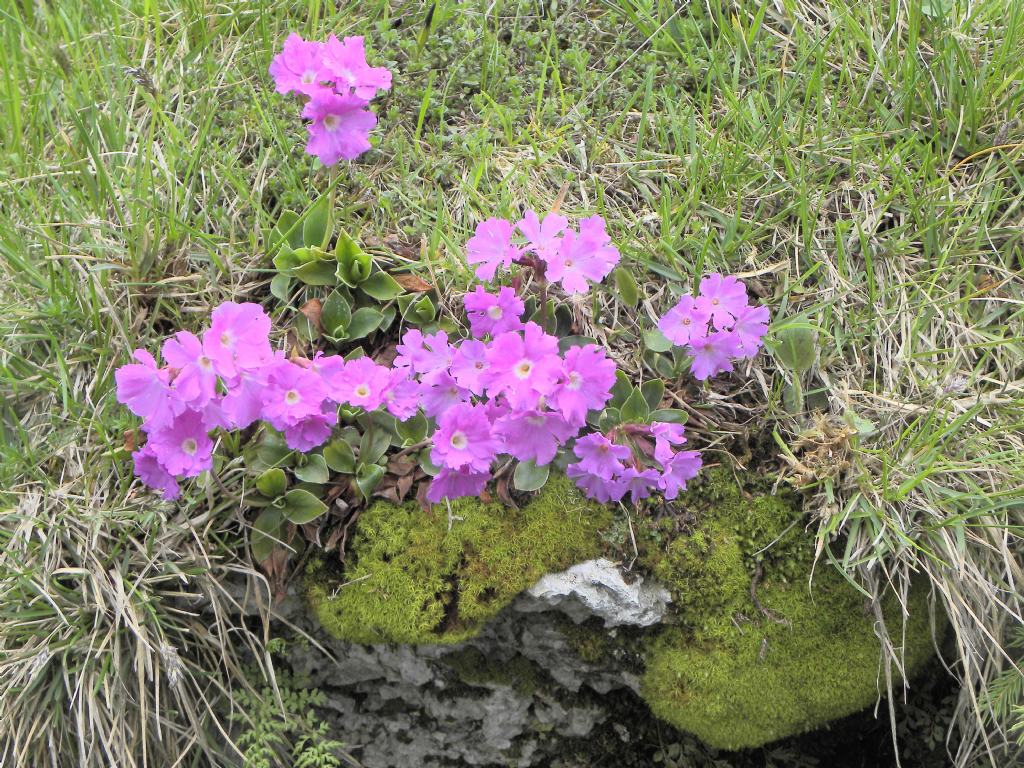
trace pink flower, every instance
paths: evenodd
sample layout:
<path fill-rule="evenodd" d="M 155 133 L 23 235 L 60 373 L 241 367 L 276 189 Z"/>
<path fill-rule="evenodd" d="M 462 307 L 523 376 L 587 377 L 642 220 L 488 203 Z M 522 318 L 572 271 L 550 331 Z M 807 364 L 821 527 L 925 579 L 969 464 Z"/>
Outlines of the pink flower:
<path fill-rule="evenodd" d="M 559 447 L 578 432 L 578 428 L 570 425 L 558 414 L 533 410 L 512 412 L 495 422 L 495 429 L 503 441 L 505 452 L 522 461 L 533 460 L 538 467 L 548 464 L 554 459 Z"/>
<path fill-rule="evenodd" d="M 515 291 L 508 287 L 501 287 L 497 295 L 486 292 L 479 283 L 473 292 L 463 296 L 472 335 L 479 338 L 489 334 L 493 336 L 504 332 L 521 330 L 523 326 L 521 318 L 524 308 L 524 302 L 516 296 Z"/>
<path fill-rule="evenodd" d="M 443 466 L 439 473 L 432 481 L 428 490 L 426 498 L 432 503 L 438 503 L 444 498 L 450 499 L 469 496 L 479 496 L 483 491 L 490 476 L 488 472 L 475 472 L 467 467 L 459 470 L 454 470 Z"/>
<path fill-rule="evenodd" d="M 212 455 L 213 443 L 207 432 L 207 424 L 201 413 L 193 410 L 185 410 L 177 416 L 171 424 L 164 428 L 150 433 L 147 446 L 157 458 L 161 466 L 170 474 L 174 476 L 195 477 L 212 466 Z"/>
<path fill-rule="evenodd" d="M 735 322 L 731 330 L 738 337 L 741 353 L 746 357 L 753 357 L 762 345 L 762 340 L 767 331 L 767 324 L 769 320 L 769 310 L 763 306 L 745 306 L 737 311 L 735 315 Z"/>
<path fill-rule="evenodd" d="M 568 465 L 566 472 L 567 476 L 574 481 L 587 497 L 602 503 L 606 503 L 618 501 L 623 497 L 625 490 L 624 485 L 617 480 L 601 477 L 584 470 L 579 463 Z"/>
<path fill-rule="evenodd" d="M 266 385 L 266 378 L 260 372 L 239 371 L 234 384 L 224 396 L 221 402 L 221 410 L 228 426 L 237 429 L 243 429 L 249 426 L 260 418 L 263 406 L 262 393 Z"/>
<path fill-rule="evenodd" d="M 309 451 L 323 444 L 331 435 L 334 426 L 338 421 L 336 408 L 325 404 L 320 414 L 305 417 L 295 424 L 287 427 L 284 431 L 285 442 L 289 448 L 305 452 Z"/>
<path fill-rule="evenodd" d="M 407 374 L 407 369 L 392 369 L 389 381 L 384 393 L 384 405 L 387 411 L 401 421 L 406 421 L 417 413 L 419 407 L 420 385 L 417 381 L 409 378 Z"/>
<path fill-rule="evenodd" d="M 437 418 L 450 408 L 467 402 L 470 398 L 470 391 L 462 387 L 446 370 L 437 370 L 425 375 L 421 379 L 422 385 L 420 389 L 420 402 L 426 415 Z"/>
<path fill-rule="evenodd" d="M 164 499 L 172 500 L 180 497 L 180 488 L 176 478 L 165 469 L 159 462 L 151 446 L 148 444 L 132 453 L 135 475 L 147 486 L 161 492 Z"/>
<path fill-rule="evenodd" d="M 556 338 L 545 333 L 536 323 L 528 322 L 523 333 L 509 332 L 501 334 L 492 341 L 487 357 L 490 368 L 485 375 L 485 382 L 492 395 L 504 393 L 514 408 L 530 408 L 537 404 L 539 397 L 551 394 L 557 386 L 561 373 L 562 361 L 558 354 L 558 343 Z"/>
<path fill-rule="evenodd" d="M 712 322 L 719 331 L 731 328 L 735 316 L 738 311 L 747 305 L 746 287 L 733 276 L 723 276 L 715 272 L 703 278 L 700 284 L 700 295 L 698 300 L 703 308 L 710 313 Z"/>
<path fill-rule="evenodd" d="M 621 474 L 624 469 L 622 462 L 630 458 L 632 454 L 629 448 L 612 442 L 601 433 L 591 433 L 576 440 L 574 449 L 575 455 L 581 460 L 575 465 L 579 470 L 609 481 L 615 476 Z"/>
<path fill-rule="evenodd" d="M 740 356 L 740 346 L 738 336 L 730 331 L 717 331 L 689 345 L 686 350 L 694 357 L 691 367 L 691 372 L 696 379 L 705 380 L 719 373 L 733 370 L 731 359 Z"/>
<path fill-rule="evenodd" d="M 459 386 L 478 396 L 484 393 L 484 376 L 488 367 L 486 345 L 481 341 L 466 339 L 458 347 L 450 368 L 451 375 Z"/>
<path fill-rule="evenodd" d="M 585 293 L 589 290 L 589 281 L 599 282 L 610 273 L 619 259 L 619 253 L 614 246 L 609 245 L 610 239 L 605 231 L 604 220 L 598 215 L 581 220 L 579 235 L 570 230 L 563 235 L 558 251 L 547 260 L 547 275 L 550 280 L 561 283 L 564 290 L 570 294 Z"/>
<path fill-rule="evenodd" d="M 702 460 L 698 451 L 679 451 L 664 466 L 664 471 L 661 475 L 658 482 L 659 486 L 663 491 L 665 499 L 670 500 L 677 498 L 679 491 L 686 489 L 686 482 L 697 475 L 702 465 Z"/>
<path fill-rule="evenodd" d="M 686 295 L 658 321 L 658 328 L 667 339 L 677 346 L 682 346 L 702 339 L 708 334 L 708 325 L 711 315 L 710 311 L 704 306 L 704 302 L 696 302 L 692 296 Z"/>
<path fill-rule="evenodd" d="M 460 404 L 452 407 L 439 416 L 437 429 L 433 437 L 433 448 L 431 452 L 431 459 L 435 464 L 457 470 L 467 468 L 474 472 L 485 473 L 489 471 L 491 463 L 502 447 L 492 433 L 492 426 L 483 407 L 466 404 Z"/>
<path fill-rule="evenodd" d="M 308 417 L 319 415 L 326 396 L 326 389 L 320 377 L 312 371 L 286 360 L 279 360 L 270 371 L 267 378 L 267 383 L 262 392 L 262 417 L 280 432 Z"/>
<path fill-rule="evenodd" d="M 179 413 L 185 408 L 185 404 L 175 397 L 169 383 L 170 371 L 158 368 L 155 360 L 149 352 L 143 349 L 136 349 L 133 354 L 138 363 L 121 366 L 115 371 L 116 393 L 118 401 L 125 405 L 135 414 L 145 420 L 147 428 L 157 429 L 168 424 Z"/>
<path fill-rule="evenodd" d="M 635 503 L 650 496 L 654 489 L 658 487 L 660 476 L 656 470 L 650 469 L 638 470 L 632 467 L 627 467 L 618 480 L 624 496 L 628 492 L 631 496 L 631 500 Z"/>
<path fill-rule="evenodd" d="M 275 82 L 277 92 L 282 93 L 297 92 L 310 96 L 324 88 L 320 82 L 326 79 L 322 69 L 322 61 L 323 43 L 304 40 L 298 33 L 291 33 L 286 39 L 282 52 L 275 56 L 268 70 Z"/>
<path fill-rule="evenodd" d="M 492 280 L 499 267 L 508 268 L 520 254 L 520 250 L 513 246 L 511 242 L 513 227 L 509 221 L 492 217 L 478 224 L 474 235 L 467 243 L 467 263 L 472 264 L 479 264 L 475 272 L 477 278 L 486 281 Z"/>
<path fill-rule="evenodd" d="M 313 121 L 308 127 L 310 137 L 306 147 L 307 154 L 316 156 L 325 165 L 334 165 L 341 159 L 353 159 L 372 147 L 367 136 L 378 120 L 366 107 L 368 102 L 353 95 L 339 95 L 328 89 L 322 89 L 314 93 L 303 109 L 302 116 Z"/>
<path fill-rule="evenodd" d="M 602 408 L 611 396 L 610 388 L 615 384 L 615 365 L 597 345 L 590 344 L 582 347 L 572 347 L 565 354 L 561 385 L 550 398 L 552 403 L 570 423 L 582 426 L 585 422 L 588 411 Z"/>
<path fill-rule="evenodd" d="M 685 444 L 686 440 L 684 428 L 682 424 L 663 422 L 651 422 L 650 431 L 655 440 L 654 458 L 663 465 L 674 455 L 673 446 Z"/>
<path fill-rule="evenodd" d="M 165 361 L 177 371 L 172 383 L 175 396 L 183 402 L 195 408 L 201 408 L 216 395 L 217 379 L 213 360 L 205 354 L 200 340 L 193 333 L 182 331 L 164 342 L 162 353 Z"/>
<path fill-rule="evenodd" d="M 383 366 L 379 365 L 367 357 L 361 357 L 347 361 L 337 381 L 337 388 L 332 394 L 332 398 L 337 402 L 359 407 L 369 411 L 375 410 L 382 405 L 385 395 L 391 384 L 391 370 Z"/>
<path fill-rule="evenodd" d="M 544 217 L 543 222 L 539 220 L 537 213 L 532 210 L 526 210 L 523 218 L 517 224 L 518 229 L 528 241 L 527 248 L 546 262 L 558 254 L 560 243 L 560 237 L 569 221 L 564 217 L 555 213 L 550 213 Z"/>
<path fill-rule="evenodd" d="M 203 335 L 203 351 L 213 362 L 216 372 L 224 378 L 233 378 L 242 369 L 250 370 L 266 365 L 274 356 L 268 341 L 271 321 L 260 305 L 253 303 L 242 303 L 224 302 L 213 310 L 211 326 Z"/>
<path fill-rule="evenodd" d="M 447 332 L 440 331 L 425 337 L 418 329 L 410 329 L 403 337 L 402 342 L 395 347 L 398 354 L 393 364 L 395 368 L 408 368 L 412 373 L 419 374 L 429 373 L 436 370 L 448 368 L 452 362 L 454 350 L 448 342 Z"/>
<path fill-rule="evenodd" d="M 386 67 L 370 67 L 366 60 L 363 36 L 345 37 L 342 43 L 335 35 L 331 35 L 324 46 L 322 52 L 323 70 L 335 84 L 338 92 L 346 92 L 350 89 L 360 99 L 371 100 L 379 90 L 384 91 L 390 89 L 392 80 L 391 72 Z"/>

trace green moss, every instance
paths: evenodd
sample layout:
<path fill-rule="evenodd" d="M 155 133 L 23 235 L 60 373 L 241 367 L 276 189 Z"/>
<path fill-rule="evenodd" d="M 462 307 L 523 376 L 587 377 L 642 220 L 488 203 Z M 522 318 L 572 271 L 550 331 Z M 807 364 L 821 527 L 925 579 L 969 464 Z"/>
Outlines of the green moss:
<path fill-rule="evenodd" d="M 829 565 L 818 566 L 811 587 L 806 583 L 812 568 L 813 542 L 803 531 L 795 503 L 784 496 L 769 496 L 746 476 L 747 486 L 742 488 L 729 472 L 709 472 L 705 483 L 681 500 L 698 518 L 693 531 L 672 541 L 650 564 L 656 576 L 672 590 L 681 624 L 657 635 L 649 644 L 641 693 L 657 716 L 719 748 L 734 749 L 756 746 L 817 727 L 871 705 L 878 693 L 880 644 L 874 633 L 874 617 L 865 612 L 865 598 Z M 932 653 L 924 590 L 914 591 L 907 630 L 906 664 L 912 674 Z M 901 626 L 896 605 L 887 605 L 887 623 L 892 629 Z"/>
<path fill-rule="evenodd" d="M 321 564 L 307 569 L 307 592 L 313 612 L 331 635 L 355 642 L 452 643 L 471 637 L 516 595 L 544 575 L 600 553 L 599 530 L 609 524 L 612 511 L 586 501 L 564 476 L 552 477 L 543 490 L 522 510 L 512 510 L 498 504 L 485 504 L 477 499 L 461 499 L 452 504 L 455 519 L 449 531 L 447 509 L 439 505 L 426 512 L 414 503 L 399 505 L 381 502 L 364 511 L 358 522 L 344 573 L 333 573 Z"/>
<path fill-rule="evenodd" d="M 485 655 L 476 648 L 468 647 L 443 656 L 442 660 L 451 667 L 460 681 L 468 685 L 503 685 L 511 687 L 523 695 L 531 695 L 546 678 L 546 674 L 528 659 L 518 654 L 507 661 L 499 661 Z"/>

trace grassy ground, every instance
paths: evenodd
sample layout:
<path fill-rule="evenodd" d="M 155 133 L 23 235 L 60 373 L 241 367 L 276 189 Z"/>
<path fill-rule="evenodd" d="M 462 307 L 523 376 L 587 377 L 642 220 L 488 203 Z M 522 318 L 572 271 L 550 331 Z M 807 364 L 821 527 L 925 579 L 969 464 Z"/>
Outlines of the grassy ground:
<path fill-rule="evenodd" d="M 82 756 L 82 764 L 161 764 L 190 742 L 188 721 L 210 725 L 206 712 L 239 678 L 227 624 L 207 628 L 173 602 L 188 592 L 230 607 L 218 586 L 226 570 L 247 567 L 230 553 L 242 513 L 212 480 L 193 487 L 180 507 L 157 504 L 132 481 L 121 434 L 135 424 L 112 398 L 112 372 L 130 352 L 175 328 L 197 326 L 212 305 L 226 298 L 267 300 L 270 275 L 261 235 L 282 207 L 302 208 L 328 185 L 328 175 L 303 153 L 296 105 L 272 92 L 266 66 L 287 32 L 366 34 L 373 59 L 394 69 L 396 87 L 378 105 L 377 148 L 341 172 L 339 199 L 348 232 L 448 288 L 469 281 L 459 248 L 482 217 L 550 207 L 563 189 L 569 214 L 602 213 L 645 294 L 637 312 L 608 295 L 575 307 L 581 322 L 609 341 L 625 369 L 641 373 L 636 337 L 694 278 L 714 268 L 736 271 L 772 309 L 777 334 L 785 325 L 813 328 L 813 363 L 796 373 L 767 353 L 744 374 L 699 391 L 682 379 L 673 386 L 698 409 L 695 430 L 716 450 L 780 464 L 787 480 L 807 489 L 823 560 L 832 559 L 870 592 L 905 589 L 911 572 L 927 572 L 951 618 L 959 654 L 947 661 L 968 681 L 962 700 L 962 739 L 950 746 L 961 766 L 1002 752 L 1021 678 L 1001 649 L 1021 615 L 1020 535 L 1024 521 L 1024 162 L 1024 4 L 1014 1 L 716 2 L 453 2 L 423 3 L 142 0 L 45 3 L 0 0 L 0 499 L 8 509 L 0 538 L 0 740 L 21 765 L 63 764 L 55 749 Z M 803 407 L 792 398 L 794 376 L 802 383 Z M 268 300 L 284 324 L 293 310 Z M 1001 670 L 997 698 L 985 693 Z"/>

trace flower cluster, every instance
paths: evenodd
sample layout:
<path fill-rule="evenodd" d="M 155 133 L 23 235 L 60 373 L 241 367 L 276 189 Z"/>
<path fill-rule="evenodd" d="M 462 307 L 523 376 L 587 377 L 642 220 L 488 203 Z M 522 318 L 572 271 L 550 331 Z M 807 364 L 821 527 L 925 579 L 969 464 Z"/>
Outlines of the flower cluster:
<path fill-rule="evenodd" d="M 680 424 L 655 421 L 649 424 L 620 424 L 605 433 L 592 433 L 578 439 L 573 450 L 578 461 L 567 466 L 567 473 L 585 493 L 589 497 L 603 503 L 622 500 L 628 493 L 634 503 L 660 490 L 666 499 L 675 499 L 680 491 L 685 489 L 687 481 L 696 476 L 703 463 L 697 450 L 676 450 L 675 446 L 681 445 L 686 442 L 684 427 Z"/>
<path fill-rule="evenodd" d="M 301 116 L 310 120 L 307 153 L 318 157 L 324 165 L 334 165 L 341 159 L 353 159 L 370 148 L 368 137 L 378 118 L 366 107 L 378 91 L 385 91 L 391 88 L 391 72 L 385 67 L 370 67 L 366 60 L 363 36 L 346 37 L 340 41 L 333 34 L 325 42 L 307 41 L 293 32 L 286 40 L 282 51 L 273 59 L 269 70 L 279 93 L 296 93 L 307 99 Z"/>
<path fill-rule="evenodd" d="M 735 277 L 710 274 L 700 282 L 698 297 L 686 295 L 658 321 L 658 327 L 664 336 L 675 345 L 684 347 L 693 358 L 691 372 L 696 379 L 705 380 L 712 376 L 733 370 L 732 361 L 736 359 L 752 358 L 762 345 L 762 338 L 766 334 L 769 315 L 767 307 L 749 305 L 745 286 Z"/>
<path fill-rule="evenodd" d="M 610 273 L 621 257 L 607 233 L 604 219 L 597 215 L 581 219 L 577 231 L 570 229 L 568 219 L 556 213 L 549 213 L 541 221 L 535 211 L 527 210 L 523 218 L 514 225 L 506 219 L 490 218 L 480 223 L 467 244 L 467 262 L 478 265 L 474 273 L 480 280 L 492 280 L 499 268 L 508 268 L 512 263 L 529 264 L 546 280 L 559 283 L 568 294 L 587 293 L 590 282 L 599 282 Z M 515 230 L 521 235 L 521 242 L 514 243 Z"/>

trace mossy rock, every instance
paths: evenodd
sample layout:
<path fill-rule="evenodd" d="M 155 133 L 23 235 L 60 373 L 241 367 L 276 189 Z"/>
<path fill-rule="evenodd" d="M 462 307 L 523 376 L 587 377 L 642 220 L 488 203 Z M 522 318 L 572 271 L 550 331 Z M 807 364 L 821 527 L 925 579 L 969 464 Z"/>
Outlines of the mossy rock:
<path fill-rule="evenodd" d="M 730 473 L 720 470 L 708 473 L 705 482 L 680 500 L 697 518 L 694 531 L 674 539 L 648 563 L 655 574 L 672 592 L 679 612 L 677 624 L 649 640 L 641 694 L 658 717 L 718 748 L 733 750 L 757 746 L 818 727 L 872 705 L 882 682 L 874 614 L 867 609 L 865 597 L 827 562 L 819 565 L 809 586 L 813 562 L 813 541 L 805 534 L 794 499 L 765 494 L 756 482 L 741 486 Z M 913 590 L 904 650 L 906 668 L 911 675 L 932 655 L 932 645 L 925 589 Z M 901 637 L 902 621 L 894 601 L 885 607 L 885 616 L 896 641 Z"/>
<path fill-rule="evenodd" d="M 439 504 L 426 511 L 414 503 L 399 505 L 379 501 L 361 514 L 342 575 L 319 563 L 307 570 L 306 582 L 311 608 L 325 629 L 337 638 L 365 644 L 392 642 L 412 644 L 455 643 L 472 636 L 516 596 L 547 572 L 558 571 L 601 553 L 599 531 L 609 525 L 612 511 L 586 500 L 565 476 L 553 476 L 539 494 L 520 510 L 471 498 L 452 502 L 453 521 L 449 531 L 447 507 Z"/>

